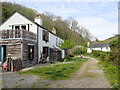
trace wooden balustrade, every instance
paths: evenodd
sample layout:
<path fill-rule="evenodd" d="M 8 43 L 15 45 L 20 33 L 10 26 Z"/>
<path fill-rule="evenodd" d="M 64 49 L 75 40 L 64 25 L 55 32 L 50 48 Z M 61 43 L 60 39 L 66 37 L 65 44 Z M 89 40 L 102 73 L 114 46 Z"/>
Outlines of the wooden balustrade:
<path fill-rule="evenodd" d="M 0 38 L 3 39 L 16 38 L 23 38 L 27 39 L 36 40 L 37 38 L 37 34 L 33 33 L 34 32 L 23 30 L 17 29 L 15 30 L 0 30 Z"/>

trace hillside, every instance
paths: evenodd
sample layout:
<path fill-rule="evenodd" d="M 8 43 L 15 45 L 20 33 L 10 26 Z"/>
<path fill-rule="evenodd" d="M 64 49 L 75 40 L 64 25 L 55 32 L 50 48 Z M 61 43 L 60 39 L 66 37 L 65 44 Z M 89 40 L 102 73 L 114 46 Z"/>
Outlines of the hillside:
<path fill-rule="evenodd" d="M 102 41 L 93 41 L 89 43 L 93 44 L 97 44 L 104 43 L 108 43 L 106 42 L 110 43 L 117 40 L 118 39 L 118 35 L 116 35 L 114 36 L 109 38 Z"/>
<path fill-rule="evenodd" d="M 106 42 L 110 42 L 118 38 L 118 36 L 116 35 L 114 36 L 109 38 L 103 41 Z"/>
<path fill-rule="evenodd" d="M 22 5 L 8 2 L 2 2 L 2 22 L 3 22 L 16 10 L 20 12 L 21 13 L 26 16 L 33 21 L 35 16 L 38 14 L 40 14 L 43 20 L 43 27 L 47 28 L 48 30 L 52 30 L 52 29 L 54 26 L 57 32 L 57 35 L 61 38 L 65 40 L 68 40 L 75 43 L 77 45 L 79 45 L 86 46 L 86 42 L 89 41 L 91 40 L 89 39 L 93 36 L 84 28 L 84 29 L 77 28 L 79 27 L 77 21 L 73 20 L 71 22 L 68 18 L 68 20 L 63 20 L 60 16 L 56 16 L 48 12 L 44 13 L 38 13 L 37 11 L 30 8 L 28 8 Z M 75 28 L 71 30 L 70 26 L 70 22 L 75 23 L 72 27 L 71 25 L 72 29 L 73 27 Z M 78 31 L 79 29 L 79 34 L 77 31 L 76 33 L 76 27 Z"/>

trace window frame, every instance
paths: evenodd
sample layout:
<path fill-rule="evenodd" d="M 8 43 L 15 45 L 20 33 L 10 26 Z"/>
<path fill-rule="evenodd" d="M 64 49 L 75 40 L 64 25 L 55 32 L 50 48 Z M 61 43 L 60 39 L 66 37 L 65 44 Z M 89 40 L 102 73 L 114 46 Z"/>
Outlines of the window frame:
<path fill-rule="evenodd" d="M 45 30 L 42 30 L 42 40 L 48 42 L 49 42 L 49 32 Z"/>

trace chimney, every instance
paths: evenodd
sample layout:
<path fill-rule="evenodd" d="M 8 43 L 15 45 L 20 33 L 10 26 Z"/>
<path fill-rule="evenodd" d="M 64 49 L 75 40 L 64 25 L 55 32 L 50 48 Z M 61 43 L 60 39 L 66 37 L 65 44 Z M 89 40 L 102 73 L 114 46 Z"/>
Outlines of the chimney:
<path fill-rule="evenodd" d="M 87 47 L 89 47 L 90 43 L 91 42 L 87 42 Z"/>
<path fill-rule="evenodd" d="M 53 26 L 52 33 L 56 34 L 56 30 Z"/>
<path fill-rule="evenodd" d="M 36 23 L 42 26 L 42 20 L 40 15 L 37 15 L 34 20 Z"/>

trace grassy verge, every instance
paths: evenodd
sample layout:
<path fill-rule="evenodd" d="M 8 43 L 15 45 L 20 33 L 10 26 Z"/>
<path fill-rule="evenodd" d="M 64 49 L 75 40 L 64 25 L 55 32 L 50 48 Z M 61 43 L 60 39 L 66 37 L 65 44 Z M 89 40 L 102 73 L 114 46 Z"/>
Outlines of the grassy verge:
<path fill-rule="evenodd" d="M 84 62 L 88 60 L 86 59 L 80 58 L 76 58 L 72 57 L 71 59 L 72 60 L 68 62 L 64 62 L 56 64 L 52 64 L 48 66 L 43 67 L 39 67 L 28 71 L 22 72 L 19 73 L 24 74 L 32 74 L 36 75 L 41 76 L 44 78 L 51 80 L 60 80 L 69 78 L 72 74 L 73 73 L 80 68 L 80 67 L 83 63 Z"/>
<path fill-rule="evenodd" d="M 113 89 L 114 88 L 118 88 L 119 84 L 118 79 L 118 67 L 114 65 L 113 66 L 110 62 L 99 60 L 101 62 L 98 62 L 102 65 L 102 69 L 103 69 L 105 74 L 109 81 Z"/>

